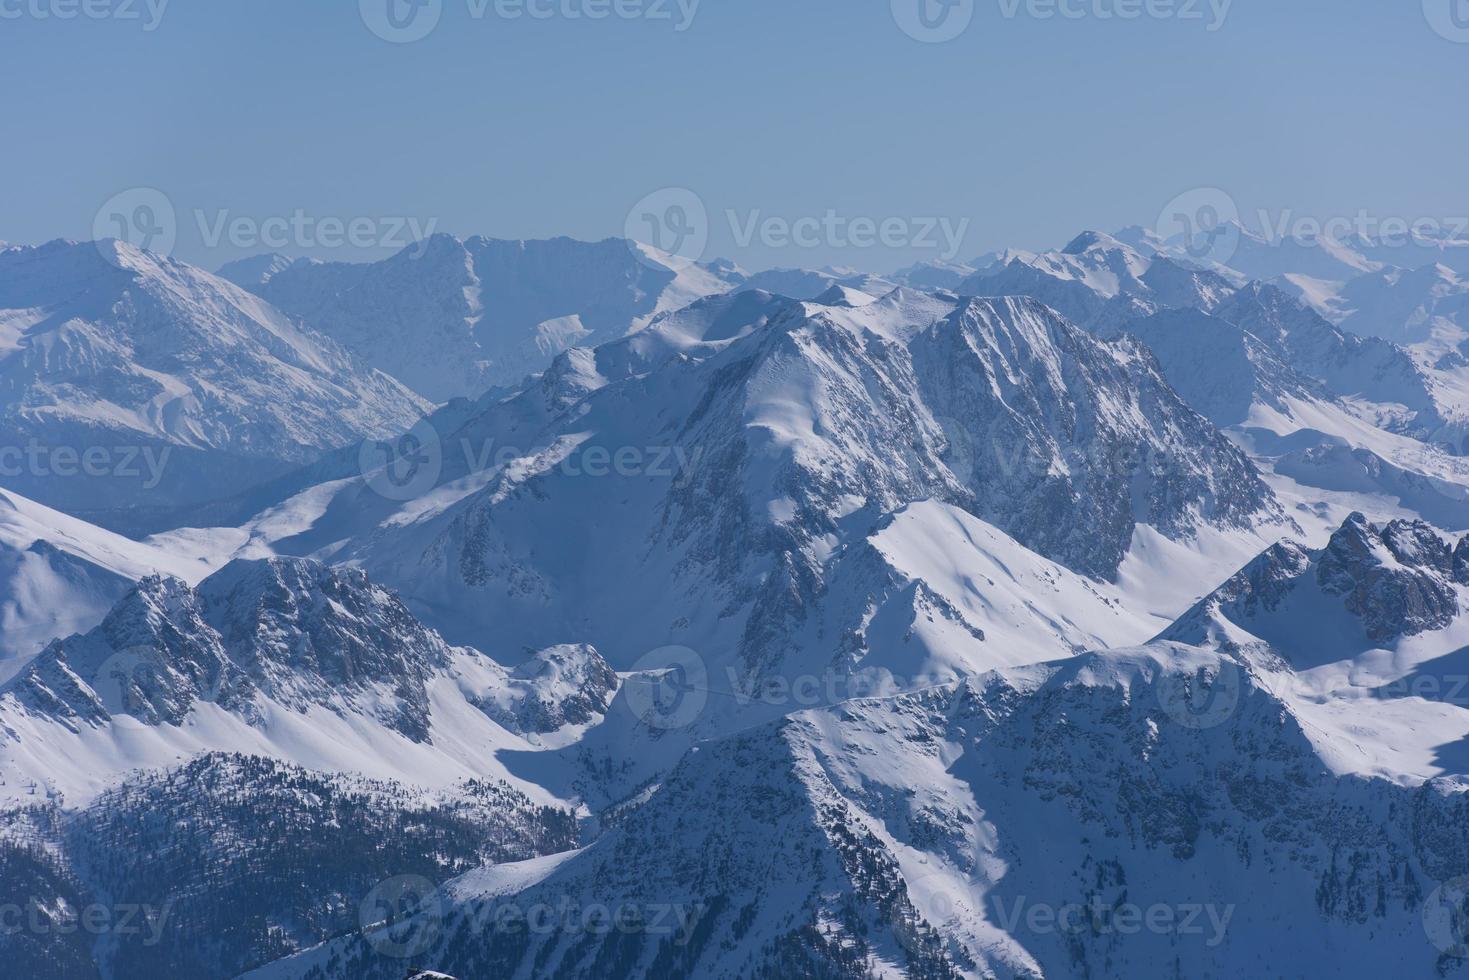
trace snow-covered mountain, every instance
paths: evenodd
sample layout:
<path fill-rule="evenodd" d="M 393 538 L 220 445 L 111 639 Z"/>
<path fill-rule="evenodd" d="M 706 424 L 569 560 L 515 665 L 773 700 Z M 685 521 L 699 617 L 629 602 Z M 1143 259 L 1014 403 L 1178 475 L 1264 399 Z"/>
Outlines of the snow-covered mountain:
<path fill-rule="evenodd" d="M 1153 345 L 1171 371 L 1169 382 L 1199 400 L 1193 406 L 1224 425 L 1242 422 L 1258 395 L 1271 404 L 1274 392 L 1316 392 L 1341 401 L 1373 425 L 1424 441 L 1458 445 L 1464 406 L 1457 379 L 1439 376 L 1457 366 L 1445 363 L 1437 368 L 1412 352 L 1377 337 L 1364 337 L 1345 331 L 1281 288 L 1261 282 L 1246 282 L 1233 270 L 1205 271 L 1148 248 L 1157 237 L 1134 231 L 1119 233 L 1139 246 L 1099 232 L 1085 232 L 1060 251 L 1013 259 L 1005 265 L 975 274 L 961 285 L 961 292 L 983 295 L 1026 295 L 1044 302 L 1102 337 L 1132 334 Z"/>
<path fill-rule="evenodd" d="M 556 356 L 571 347 L 594 346 L 642 328 L 658 314 L 676 310 L 704 296 L 728 290 L 737 283 L 709 267 L 680 262 L 647 246 L 616 239 L 590 243 L 564 238 L 542 241 L 505 241 L 476 237 L 463 241 L 440 233 L 381 262 L 361 264 L 298 261 L 281 268 L 274 256 L 260 257 L 222 270 L 281 309 L 299 317 L 373 367 L 384 370 L 433 403 L 477 396 L 494 386 L 512 385 L 546 368 Z"/>
<path fill-rule="evenodd" d="M 1457 431 L 1455 274 L 1373 268 L 1316 309 L 1285 287 L 1185 262 L 1152 232 L 1086 233 L 1055 253 L 1007 252 L 880 277 L 841 269 L 746 272 L 726 261 L 691 267 L 624 244 L 436 239 L 379 264 L 324 264 L 259 255 L 211 275 L 126 249 L 76 278 L 115 300 L 82 324 L 175 324 L 171 361 L 118 351 L 137 371 L 226 380 L 242 405 L 311 430 L 315 416 L 242 380 L 252 370 L 315 390 L 301 352 L 397 391 L 408 409 L 380 427 L 347 428 L 243 479 L 219 464 L 223 492 L 154 501 L 163 532 L 134 542 L 6 490 L 0 499 L 0 898 L 57 925 L 89 906 L 141 908 L 144 931 L 99 939 L 56 928 L 0 934 L 0 957 L 39 978 L 248 975 L 259 980 L 431 977 L 942 977 L 1463 975 L 1469 947 L 1457 916 L 1469 869 L 1469 696 L 1469 463 L 1443 450 Z M 1343 327 L 1357 311 L 1432 321 L 1436 355 Z M 200 403 L 186 425 L 145 415 L 163 433 L 210 434 Z M 67 403 L 82 406 L 102 382 L 77 380 Z M 142 317 L 150 302 L 189 316 Z"/>
<path fill-rule="evenodd" d="M 208 562 L 155 543 L 140 543 L 52 510 L 8 491 L 0 490 L 0 681 L 6 680 L 54 638 L 94 627 L 139 578 L 163 571 L 195 582 L 212 570 Z"/>
<path fill-rule="evenodd" d="M 192 588 L 179 579 L 153 575 L 135 584 L 94 630 L 54 642 L 0 689 L 0 728 L 5 734 L 3 781 L 11 790 L 35 782 L 65 796 L 85 799 L 129 767 L 160 767 L 184 752 L 239 750 L 332 771 L 355 771 L 437 785 L 488 773 L 489 760 L 475 757 L 486 746 L 529 748 L 525 740 L 587 725 L 606 712 L 619 680 L 591 647 L 555 647 L 530 656 L 507 649 L 507 658 L 522 662 L 513 670 L 472 649 L 451 647 L 410 613 L 395 595 L 371 583 L 362 572 L 301 559 L 273 558 L 235 561 Z"/>
<path fill-rule="evenodd" d="M 910 694 L 811 710 L 701 745 L 654 787 L 627 803 L 595 847 L 553 858 L 473 872 L 445 883 L 429 909 L 389 930 L 378 926 L 257 971 L 254 979 L 394 977 L 384 946 L 392 936 L 417 936 L 416 958 L 454 976 L 513 975 L 530 968 L 564 975 L 1057 977 L 1083 975 L 1371 975 L 1394 971 L 1451 976 L 1469 971 L 1456 914 L 1469 835 L 1461 746 L 1469 732 L 1469 702 L 1450 693 L 1466 626 L 1459 613 L 1466 550 L 1409 521 L 1377 528 L 1355 515 L 1318 551 L 1283 545 L 1265 553 L 1151 644 L 992 673 Z M 561 909 L 542 929 L 507 928 L 517 910 Z M 628 928 L 596 931 L 586 917 L 601 909 L 624 911 Z M 1328 683 L 1318 674 L 1324 664 L 1346 667 Z"/>
<path fill-rule="evenodd" d="M 110 976 L 226 975 L 288 954 L 358 925 L 358 906 L 382 879 L 411 874 L 438 879 L 483 865 L 571 849 L 580 838 L 575 801 L 560 800 L 497 759 L 505 751 L 528 759 L 574 739 L 606 714 L 621 680 L 590 647 L 560 647 L 538 652 L 510 669 L 473 650 L 451 647 L 360 571 L 280 558 L 233 562 L 192 589 L 177 578 L 146 577 L 120 600 L 97 629 L 53 643 L 0 691 L 0 895 L 22 909 L 42 902 L 56 929 L 0 935 L 0 952 L 49 976 L 67 962 L 95 963 Z M 153 909 L 147 932 L 119 934 L 105 949 L 76 948 L 64 926 L 69 910 L 106 900 Z"/>
<path fill-rule="evenodd" d="M 1447 332 L 1452 342 L 1459 343 L 1469 336 L 1469 281 L 1440 263 L 1413 270 L 1393 269 L 1365 275 L 1346 283 L 1330 308 L 1334 320 L 1346 331 L 1366 336 L 1378 336 L 1409 346 L 1431 341 Z"/>
<path fill-rule="evenodd" d="M 306 462 L 322 451 L 371 436 L 383 436 L 407 429 L 428 405 L 385 374 L 360 366 L 334 343 L 309 331 L 249 293 L 198 269 L 118 243 L 57 243 L 0 252 L 0 426 L 5 445 L 2 481 L 7 488 L 59 509 L 105 523 L 130 527 L 155 521 L 161 508 L 212 498 Z"/>
<path fill-rule="evenodd" d="M 594 643 L 619 668 L 669 643 L 724 652 L 723 661 L 758 671 L 793 655 L 860 662 L 863 616 L 855 615 L 856 638 L 800 636 L 826 602 L 852 603 L 857 597 L 829 595 L 830 583 L 858 547 L 904 506 L 929 499 L 958 507 L 1061 566 L 1096 578 L 1113 579 L 1140 526 L 1176 540 L 1289 523 L 1249 462 L 1164 382 L 1151 355 L 1133 342 L 1103 343 L 1031 300 L 957 300 L 900 290 L 862 307 L 825 306 L 747 292 L 704 301 L 624 341 L 562 356 L 541 381 L 451 431 L 429 434 L 444 462 L 439 482 L 404 505 L 373 475 L 327 484 L 283 502 L 268 521 L 291 532 L 271 539 L 275 549 L 361 563 L 458 642 L 484 645 L 491 636 L 536 648 L 567 641 Z"/>
<path fill-rule="evenodd" d="M 993 260 L 953 288 L 965 295 L 1027 295 L 1039 300 L 1080 325 L 1095 331 L 1133 318 L 1169 309 L 1188 307 L 1210 312 L 1232 292 L 1231 282 L 1217 274 L 1179 264 L 1166 257 L 1146 255 L 1111 235 L 1087 230 L 1059 251 L 1040 253 L 998 253 Z"/>

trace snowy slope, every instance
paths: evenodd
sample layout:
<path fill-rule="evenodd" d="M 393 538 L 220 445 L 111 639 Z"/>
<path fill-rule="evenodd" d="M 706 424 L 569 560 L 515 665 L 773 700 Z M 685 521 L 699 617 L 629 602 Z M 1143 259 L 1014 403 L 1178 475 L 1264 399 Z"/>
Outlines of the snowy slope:
<path fill-rule="evenodd" d="M 236 490 L 333 447 L 408 427 L 427 404 L 381 373 L 361 368 L 333 343 L 314 335 L 249 293 L 198 269 L 115 242 L 75 243 L 57 241 L 41 247 L 0 252 L 0 375 L 7 393 L 0 407 L 0 425 L 9 446 L 38 452 L 6 461 L 5 486 L 45 503 L 82 514 L 178 504 Z"/>
<path fill-rule="evenodd" d="M 591 847 L 564 858 L 468 875 L 444 887 L 419 961 L 456 976 L 509 975 L 544 969 L 572 978 L 608 975 L 924 977 L 1212 976 L 1461 975 L 1466 965 L 1436 949 L 1424 924 L 1442 910 L 1437 885 L 1463 873 L 1468 830 L 1463 780 L 1445 779 L 1417 787 L 1335 773 L 1319 756 L 1301 721 L 1252 668 L 1213 652 L 1162 643 L 997 674 L 896 699 L 849 702 L 700 746 L 626 819 Z M 396 968 L 371 930 L 263 969 L 251 977 L 391 978 Z M 641 912 L 640 928 L 598 933 L 582 917 L 595 907 Z M 504 909 L 562 908 L 546 930 L 506 929 Z"/>
<path fill-rule="evenodd" d="M 28 658 L 54 639 L 94 627 L 137 579 L 163 571 L 195 582 L 211 570 L 208 563 L 155 544 L 136 542 L 70 517 L 0 489 L 0 682 L 10 678 Z"/>
<path fill-rule="evenodd" d="M 98 628 L 54 643 L 0 689 L 0 776 L 9 797 L 36 783 L 82 803 L 134 768 L 160 768 L 208 751 L 245 752 L 329 772 L 356 772 L 440 788 L 466 778 L 506 774 L 492 755 L 497 749 L 525 750 L 567 738 L 606 712 L 618 679 L 591 647 L 558 647 L 525 659 L 513 672 L 475 650 L 451 647 L 413 617 L 394 595 L 370 583 L 361 572 L 329 568 L 301 558 L 233 562 L 192 588 L 176 578 L 146 578 L 117 602 Z"/>

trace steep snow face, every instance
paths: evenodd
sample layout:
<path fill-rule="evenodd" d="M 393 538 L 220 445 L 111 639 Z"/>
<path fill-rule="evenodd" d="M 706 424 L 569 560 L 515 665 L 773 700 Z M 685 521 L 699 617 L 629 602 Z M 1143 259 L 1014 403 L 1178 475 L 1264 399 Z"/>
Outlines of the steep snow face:
<path fill-rule="evenodd" d="M 230 262 L 220 268 L 215 275 L 241 287 L 253 291 L 258 287 L 264 286 L 269 280 L 292 265 L 293 260 L 279 253 L 267 253 Z"/>
<path fill-rule="evenodd" d="M 511 672 L 473 650 L 453 647 L 414 618 L 395 595 L 369 582 L 364 573 L 297 558 L 233 562 L 192 589 L 177 578 L 146 578 L 118 602 L 96 630 L 54 643 L 0 690 L 0 731 L 4 731 L 5 786 L 17 787 L 28 778 L 83 797 L 129 767 L 152 767 L 208 749 L 237 749 L 323 768 L 409 776 L 417 782 L 463 778 L 495 769 L 484 748 L 528 747 L 522 737 L 576 731 L 604 715 L 619 680 L 591 647 L 548 649 Z M 71 769 L 46 768 L 67 757 L 87 762 Z"/>
<path fill-rule="evenodd" d="M 822 296 L 835 290 L 851 299 L 865 297 L 875 299 L 885 295 L 898 286 L 898 282 L 869 274 L 860 273 L 854 270 L 828 267 L 820 270 L 794 269 L 773 269 L 747 276 L 737 287 L 742 290 L 757 290 L 800 300 L 821 301 Z"/>
<path fill-rule="evenodd" d="M 1240 422 L 1255 393 L 1274 404 L 1269 388 L 1300 394 L 1317 384 L 1331 396 L 1351 401 L 1371 423 L 1424 440 L 1455 441 L 1463 427 L 1448 421 L 1462 414 L 1460 388 L 1469 392 L 1469 382 L 1433 377 L 1430 365 L 1416 363 L 1413 354 L 1384 340 L 1347 334 L 1280 288 L 1256 282 L 1240 287 L 1232 270 L 1204 271 L 1189 262 L 1174 261 L 1167 250 L 1141 251 L 1113 237 L 1089 231 L 1059 252 L 1013 261 L 998 269 L 982 271 L 961 284 L 960 292 L 983 295 L 1026 295 L 1040 300 L 1093 332 L 1109 338 L 1139 329 L 1165 348 L 1161 356 L 1176 372 L 1170 380 L 1189 388 L 1189 396 L 1204 398 L 1194 406 L 1216 421 Z M 1182 325 L 1190 317 L 1203 345 L 1228 357 L 1229 379 L 1199 377 L 1208 364 L 1189 338 L 1177 338 L 1163 329 Z M 1453 348 L 1440 345 L 1431 361 L 1447 371 L 1457 367 Z M 1222 328 L 1199 315 L 1217 317 L 1252 336 L 1231 342 Z M 1141 324 L 1150 317 L 1172 312 L 1179 316 Z M 1233 382 L 1250 379 L 1245 389 L 1236 391 Z M 1281 363 L 1298 377 L 1283 376 Z"/>
<path fill-rule="evenodd" d="M 197 269 L 117 243 L 55 243 L 0 252 L 0 426 L 13 453 L 4 461 L 6 486 L 42 502 L 74 512 L 116 511 L 128 507 L 176 504 L 231 491 L 334 446 L 407 428 L 427 405 L 387 376 L 356 365 L 337 345 L 303 330 L 255 296 Z"/>
<path fill-rule="evenodd" d="M 196 582 L 212 569 L 206 564 L 155 544 L 136 542 L 70 517 L 0 489 L 0 682 L 7 680 L 51 640 L 94 627 L 139 578 L 164 571 Z"/>
<path fill-rule="evenodd" d="M 1249 463 L 1166 384 L 1149 352 L 1134 343 L 1103 344 L 1031 300 L 975 301 L 914 340 L 914 363 L 933 413 L 955 420 L 975 462 L 967 486 L 975 495 L 976 512 L 1031 548 L 1091 575 L 1113 577 L 1138 524 L 1149 524 L 1169 534 L 1184 537 L 1197 520 L 1242 528 L 1273 504 Z"/>
<path fill-rule="evenodd" d="M 1462 856 L 1469 837 L 1463 781 L 1443 778 L 1417 788 L 1332 772 L 1293 711 L 1250 666 L 1212 652 L 1161 643 L 1014 671 L 890 700 L 853 701 L 701 745 L 594 846 L 565 858 L 470 874 L 445 887 L 421 961 L 453 975 L 514 975 L 531 968 L 577 979 L 616 974 L 724 977 L 810 975 L 844 977 L 1244 976 L 1268 968 L 1290 976 L 1462 971 L 1425 933 L 1425 897 L 1469 868 Z M 336 941 L 251 976 L 390 979 L 396 970 L 370 934 Z M 507 910 L 571 909 L 541 930 L 503 929 Z M 596 907 L 642 913 L 632 928 L 595 932 L 582 916 Z"/>
<path fill-rule="evenodd" d="M 570 347 L 593 346 L 640 329 L 657 316 L 735 285 L 710 269 L 679 262 L 648 247 L 615 239 L 591 244 L 562 238 L 546 241 L 500 241 L 476 237 L 463 241 L 439 234 L 381 262 L 368 264 L 297 262 L 249 286 L 278 307 L 300 317 L 374 367 L 389 373 L 432 402 L 477 396 L 495 385 L 511 385 L 543 369 Z"/>

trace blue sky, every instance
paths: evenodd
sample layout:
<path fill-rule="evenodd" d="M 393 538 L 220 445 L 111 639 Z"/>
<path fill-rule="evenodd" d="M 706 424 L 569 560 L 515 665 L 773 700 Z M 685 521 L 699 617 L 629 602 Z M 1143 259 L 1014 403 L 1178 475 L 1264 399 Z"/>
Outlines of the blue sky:
<path fill-rule="evenodd" d="M 1082 228 L 1150 224 L 1173 197 L 1197 187 L 1223 188 L 1245 213 L 1435 218 L 1469 214 L 1464 100 L 1469 79 L 1469 0 L 1233 0 L 1219 24 L 1220 2 L 1195 1 L 1145 0 L 964 0 L 940 30 L 969 15 L 968 28 L 947 43 L 924 43 L 903 32 L 919 0 L 702 0 L 688 19 L 676 0 L 487 0 L 441 0 L 435 29 L 412 43 L 390 43 L 367 27 L 389 0 L 171 0 L 95 0 L 0 0 L 0 117 L 6 137 L 0 159 L 0 241 L 92 237 L 99 207 L 135 187 L 159 189 L 175 212 L 177 255 L 209 267 L 267 246 L 258 233 L 297 219 L 281 251 L 351 259 L 376 256 L 415 226 L 466 235 L 599 238 L 622 234 L 635 204 L 662 188 L 687 188 L 704 209 L 705 259 L 724 254 L 747 266 L 848 264 L 881 271 L 956 251 L 965 260 L 995 246 L 1057 246 Z M 356 242 L 336 243 L 322 219 L 359 222 Z M 539 3 L 548 17 L 502 17 L 495 4 Z M 869 247 L 852 223 L 866 220 L 893 233 Z M 1119 2 L 1144 8 L 1138 19 L 1107 18 Z M 571 17 L 615 5 L 634 17 Z M 806 221 L 801 245 L 777 233 Z M 1044 16 L 1049 1 L 1080 16 Z M 93 15 L 58 18 L 86 2 Z M 964 233 L 952 248 L 939 228 Z"/>

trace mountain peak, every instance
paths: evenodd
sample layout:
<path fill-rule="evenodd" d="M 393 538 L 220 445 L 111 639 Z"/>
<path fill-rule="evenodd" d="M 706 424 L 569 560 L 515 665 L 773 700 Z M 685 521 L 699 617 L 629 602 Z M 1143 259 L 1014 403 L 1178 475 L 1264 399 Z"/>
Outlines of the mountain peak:
<path fill-rule="evenodd" d="M 1073 255 L 1080 255 L 1094 248 L 1128 248 L 1125 244 L 1111 235 L 1096 230 L 1087 230 L 1077 236 L 1061 250 L 1062 254 Z"/>

